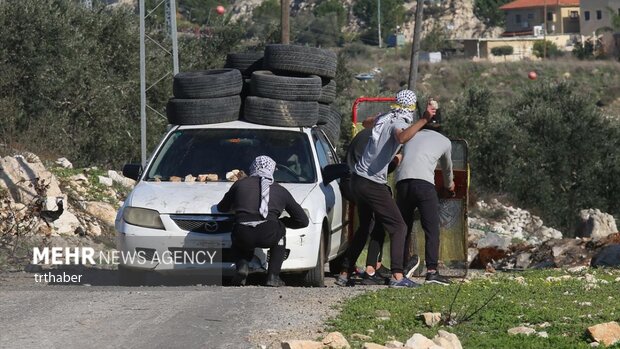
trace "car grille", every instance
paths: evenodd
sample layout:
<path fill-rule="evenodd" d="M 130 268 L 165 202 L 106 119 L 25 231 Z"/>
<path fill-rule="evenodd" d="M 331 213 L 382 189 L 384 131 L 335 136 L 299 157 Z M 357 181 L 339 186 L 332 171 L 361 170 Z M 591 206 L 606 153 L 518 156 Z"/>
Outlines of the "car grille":
<path fill-rule="evenodd" d="M 179 228 L 192 232 L 208 234 L 214 234 L 227 233 L 231 232 L 234 224 L 233 216 L 227 215 L 172 215 L 171 218 Z"/>

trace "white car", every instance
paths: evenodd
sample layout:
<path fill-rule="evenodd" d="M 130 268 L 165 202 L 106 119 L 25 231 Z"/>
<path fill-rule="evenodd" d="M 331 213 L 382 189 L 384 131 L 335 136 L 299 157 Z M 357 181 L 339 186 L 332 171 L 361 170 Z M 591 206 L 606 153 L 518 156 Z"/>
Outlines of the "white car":
<path fill-rule="evenodd" d="M 126 165 L 123 171 L 125 176 L 139 180 L 116 216 L 117 246 L 121 256 L 141 257 L 120 260 L 121 281 L 139 280 L 145 270 L 163 273 L 219 273 L 223 276 L 233 275 L 235 268 L 234 259 L 231 255 L 230 233 L 233 225 L 233 215 L 228 212 L 218 212 L 216 206 L 233 183 L 225 177 L 232 177 L 239 169 L 247 173 L 250 164 L 257 155 L 268 155 L 277 162 L 274 179 L 286 188 L 304 209 L 310 220 L 308 227 L 301 229 L 287 229 L 286 236 L 287 257 L 282 266 L 282 273 L 295 272 L 307 286 L 324 286 L 324 264 L 342 255 L 347 246 L 348 226 L 346 200 L 342 197 L 337 179 L 348 174 L 348 168 L 339 162 L 334 148 L 318 127 L 274 127 L 238 121 L 201 125 L 174 126 L 164 137 L 144 170 L 138 165 Z M 253 263 L 254 271 L 265 271 L 268 261 L 267 250 L 256 249 Z"/>

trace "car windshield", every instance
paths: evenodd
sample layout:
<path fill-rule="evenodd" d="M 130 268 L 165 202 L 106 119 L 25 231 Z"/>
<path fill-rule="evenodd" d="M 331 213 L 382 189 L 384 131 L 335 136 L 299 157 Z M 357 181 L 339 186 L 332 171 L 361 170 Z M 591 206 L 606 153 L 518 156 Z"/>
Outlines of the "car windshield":
<path fill-rule="evenodd" d="M 249 129 L 186 129 L 173 132 L 167 140 L 153 161 L 148 172 L 146 181 L 230 181 L 240 178 L 249 173 L 249 168 L 253 160 L 260 155 L 267 155 L 274 159 L 277 165 L 274 175 L 275 181 L 289 183 L 312 183 L 316 180 L 314 164 L 309 141 L 307 135 L 301 132 L 277 130 Z"/>

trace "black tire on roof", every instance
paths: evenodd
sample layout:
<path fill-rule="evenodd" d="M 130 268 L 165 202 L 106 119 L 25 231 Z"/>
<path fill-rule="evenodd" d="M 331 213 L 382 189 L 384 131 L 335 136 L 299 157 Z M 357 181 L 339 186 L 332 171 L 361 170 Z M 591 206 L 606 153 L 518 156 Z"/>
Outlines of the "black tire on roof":
<path fill-rule="evenodd" d="M 245 99 L 244 112 L 244 119 L 249 122 L 272 126 L 297 127 L 303 126 L 308 127 L 315 125 L 318 119 L 318 103 L 311 101 L 290 101 L 266 98 L 254 96 L 249 96 Z"/>
<path fill-rule="evenodd" d="M 169 99 L 166 109 L 169 124 L 182 125 L 209 124 L 238 120 L 241 103 L 241 99 L 240 95 L 203 99 Z"/>
<path fill-rule="evenodd" d="M 336 98 L 336 81 L 332 79 L 323 79 L 323 84 L 321 90 L 321 94 L 318 100 L 320 104 L 321 103 L 329 104 L 334 102 Z"/>
<path fill-rule="evenodd" d="M 263 69 L 264 53 L 263 51 L 246 51 L 248 52 L 231 53 L 227 54 L 224 68 L 229 68 L 238 69 L 241 73 L 244 78 L 249 78 L 254 71 Z"/>
<path fill-rule="evenodd" d="M 321 94 L 321 77 L 314 75 L 303 77 L 284 76 L 265 70 L 256 71 L 252 74 L 251 83 L 251 95 L 267 98 L 294 101 L 317 101 Z"/>
<path fill-rule="evenodd" d="M 212 98 L 237 95 L 241 92 L 242 86 L 242 76 L 238 69 L 211 69 L 213 70 L 186 72 L 182 72 L 175 75 L 173 83 L 173 93 L 175 98 L 188 99 L 193 99 Z"/>
<path fill-rule="evenodd" d="M 340 136 L 341 130 L 342 116 L 334 107 L 324 104 L 319 103 L 319 127 L 326 135 L 334 146 L 337 146 Z"/>
<path fill-rule="evenodd" d="M 336 74 L 337 64 L 337 57 L 335 53 L 329 50 L 302 46 L 275 44 L 270 44 L 265 49 L 265 58 L 264 65 L 266 69 L 280 71 L 318 75 L 325 78 L 334 78 Z"/>

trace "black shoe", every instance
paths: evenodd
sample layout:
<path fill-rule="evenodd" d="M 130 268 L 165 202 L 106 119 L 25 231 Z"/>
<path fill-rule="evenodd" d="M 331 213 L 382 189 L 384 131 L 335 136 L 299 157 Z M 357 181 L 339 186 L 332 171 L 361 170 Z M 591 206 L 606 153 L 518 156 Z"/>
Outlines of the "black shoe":
<path fill-rule="evenodd" d="M 370 275 L 364 272 L 361 283 L 364 285 L 386 285 L 387 281 L 387 279 L 380 276 L 376 272 L 374 275 Z"/>
<path fill-rule="evenodd" d="M 418 255 L 413 255 L 409 260 L 406 265 L 403 274 L 408 278 L 412 278 L 413 274 L 420 264 L 420 259 Z"/>
<path fill-rule="evenodd" d="M 388 279 L 392 277 L 392 275 L 391 270 L 382 265 L 381 266 L 381 267 L 376 270 L 376 275 L 378 275 L 384 278 Z"/>
<path fill-rule="evenodd" d="M 440 275 L 438 271 L 433 271 L 435 272 L 427 272 L 426 274 L 425 283 L 435 283 L 443 285 L 449 285 L 452 283 L 447 277 Z"/>
<path fill-rule="evenodd" d="M 236 274 L 233 278 L 231 283 L 235 286 L 245 286 L 248 274 L 249 274 L 249 266 L 247 261 L 242 259 L 237 262 L 236 269 Z"/>
<path fill-rule="evenodd" d="M 273 275 L 269 274 L 267 277 L 267 282 L 266 280 L 265 286 L 270 287 L 280 287 L 285 286 L 285 285 L 284 281 L 280 279 L 278 275 Z"/>

